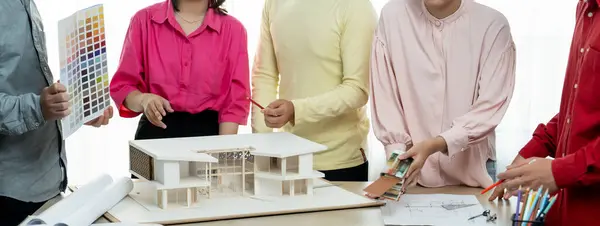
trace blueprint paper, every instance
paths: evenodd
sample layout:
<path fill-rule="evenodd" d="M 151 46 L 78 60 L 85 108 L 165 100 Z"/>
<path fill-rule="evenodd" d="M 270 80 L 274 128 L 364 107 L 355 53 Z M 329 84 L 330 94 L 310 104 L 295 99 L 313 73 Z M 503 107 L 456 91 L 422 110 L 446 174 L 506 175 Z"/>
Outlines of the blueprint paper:
<path fill-rule="evenodd" d="M 487 217 L 479 217 L 472 220 L 467 220 L 471 217 L 482 213 L 484 209 L 475 196 L 471 195 L 426 194 L 404 194 L 399 201 L 386 201 L 386 205 L 381 208 L 385 226 L 400 225 L 424 225 L 447 226 L 454 226 L 458 225 L 465 226 L 493 225 L 495 224 L 486 222 Z M 476 204 L 472 206 L 453 210 L 447 210 L 441 206 L 450 204 L 459 205 L 464 204 Z"/>
<path fill-rule="evenodd" d="M 84 205 L 79 208 L 73 213 L 68 216 L 61 221 L 61 226 L 80 226 L 93 224 L 93 222 L 104 214 L 131 192 L 133 188 L 133 184 L 130 178 L 126 177 L 122 177 L 97 194 Z"/>
<path fill-rule="evenodd" d="M 37 216 L 30 216 L 25 222 L 29 225 L 45 224 L 54 225 L 83 206 L 84 204 L 89 203 L 91 197 L 95 196 L 109 186 L 113 181 L 111 177 L 107 175 L 101 175 L 76 191 L 67 196 L 63 199 L 50 207 L 46 210 Z"/>

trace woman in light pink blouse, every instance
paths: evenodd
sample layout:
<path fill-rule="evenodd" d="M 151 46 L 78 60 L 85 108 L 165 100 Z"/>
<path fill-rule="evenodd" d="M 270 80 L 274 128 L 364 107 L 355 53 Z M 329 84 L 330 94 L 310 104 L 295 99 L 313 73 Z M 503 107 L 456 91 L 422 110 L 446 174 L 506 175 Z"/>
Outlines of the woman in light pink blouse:
<path fill-rule="evenodd" d="M 412 157 L 414 161 L 407 174 L 406 185 L 416 182 L 425 187 L 439 187 L 449 185 L 466 185 L 476 187 L 485 187 L 491 185 L 495 176 L 495 130 L 505 113 L 513 92 L 515 75 L 515 48 L 506 18 L 497 11 L 470 0 L 392 0 L 383 8 L 374 42 L 371 65 L 373 121 L 375 135 L 384 144 L 388 156 L 391 151 L 407 151 L 400 158 Z"/>

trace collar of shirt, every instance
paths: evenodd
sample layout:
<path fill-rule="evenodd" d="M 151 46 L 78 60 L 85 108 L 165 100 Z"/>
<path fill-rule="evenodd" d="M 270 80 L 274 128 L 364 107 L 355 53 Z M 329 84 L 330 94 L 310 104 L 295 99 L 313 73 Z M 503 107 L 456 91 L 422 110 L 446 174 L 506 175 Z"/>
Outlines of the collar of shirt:
<path fill-rule="evenodd" d="M 441 19 L 437 18 L 430 13 L 427 9 L 425 5 L 424 1 L 413 1 L 418 3 L 420 8 L 421 8 L 422 12 L 427 18 L 430 21 L 439 26 L 441 22 L 445 23 L 449 23 L 454 21 L 464 14 L 464 13 L 468 7 L 473 1 L 474 0 L 462 0 L 459 7 L 455 12 L 450 15 L 446 17 Z"/>
<path fill-rule="evenodd" d="M 600 4 L 600 0 L 580 0 L 578 1 L 588 3 L 588 7 L 592 8 L 593 9 L 597 9 Z"/>
<path fill-rule="evenodd" d="M 171 0 L 166 0 L 161 6 L 156 8 L 151 12 L 152 16 L 152 21 L 159 23 L 163 23 L 168 20 L 171 25 L 175 27 L 177 23 L 175 17 L 174 10 L 172 5 Z M 216 9 L 209 8 L 206 14 L 202 25 L 200 30 L 203 30 L 204 26 L 208 27 L 215 31 L 220 33 L 221 27 L 221 18 L 215 14 L 219 13 L 214 10 Z"/>

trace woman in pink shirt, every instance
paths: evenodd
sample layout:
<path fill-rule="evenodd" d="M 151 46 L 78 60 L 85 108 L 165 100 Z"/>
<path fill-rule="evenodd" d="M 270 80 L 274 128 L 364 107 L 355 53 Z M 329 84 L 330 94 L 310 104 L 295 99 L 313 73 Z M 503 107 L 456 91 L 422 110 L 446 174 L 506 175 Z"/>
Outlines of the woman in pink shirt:
<path fill-rule="evenodd" d="M 239 125 L 246 125 L 249 109 L 249 67 L 246 31 L 242 24 L 220 7 L 225 0 L 168 0 L 143 9 L 136 13 L 131 20 L 123 47 L 120 64 L 110 84 L 111 95 L 117 106 L 122 117 L 134 117 L 143 113 L 134 139 L 147 139 L 236 134 Z"/>
<path fill-rule="evenodd" d="M 500 12 L 470 0 L 392 0 L 383 8 L 374 41 L 371 65 L 372 114 L 375 135 L 384 145 L 389 156 L 391 151 L 407 152 L 399 158 L 413 157 L 414 161 L 406 176 L 405 186 L 415 182 L 427 187 L 439 187 L 449 185 L 466 185 L 476 187 L 485 187 L 491 185 L 495 176 L 495 129 L 505 113 L 513 92 L 515 75 L 515 48 L 507 20 Z"/>

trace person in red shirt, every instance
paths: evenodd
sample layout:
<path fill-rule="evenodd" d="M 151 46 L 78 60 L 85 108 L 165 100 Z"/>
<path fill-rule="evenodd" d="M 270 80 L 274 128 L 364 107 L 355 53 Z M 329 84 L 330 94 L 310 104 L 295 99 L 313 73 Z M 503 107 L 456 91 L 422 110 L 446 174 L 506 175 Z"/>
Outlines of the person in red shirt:
<path fill-rule="evenodd" d="M 546 124 L 539 125 L 535 131 L 531 140 L 522 148 L 512 164 L 507 171 L 497 176 L 501 179 L 507 180 L 491 195 L 490 200 L 504 196 L 503 189 L 513 190 L 521 186 L 536 189 L 541 186 L 558 195 L 555 203 L 551 208 L 545 219 L 545 226 L 575 226 L 598 225 L 597 215 L 600 211 L 600 7 L 600 0 L 580 0 L 577 7 L 575 32 L 573 37 L 563 90 L 559 113 Z M 549 156 L 555 159 L 545 158 Z"/>
<path fill-rule="evenodd" d="M 132 18 L 125 38 L 119 66 L 111 81 L 110 87 L 111 95 L 122 117 L 135 117 L 143 113 L 134 139 L 149 139 L 236 134 L 239 125 L 245 125 L 249 114 L 250 102 L 246 99 L 250 95 L 249 82 L 249 63 L 247 49 L 247 35 L 244 26 L 220 7 L 226 0 L 166 0 L 138 11 Z"/>

